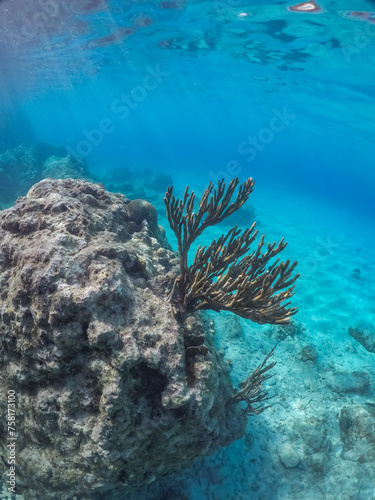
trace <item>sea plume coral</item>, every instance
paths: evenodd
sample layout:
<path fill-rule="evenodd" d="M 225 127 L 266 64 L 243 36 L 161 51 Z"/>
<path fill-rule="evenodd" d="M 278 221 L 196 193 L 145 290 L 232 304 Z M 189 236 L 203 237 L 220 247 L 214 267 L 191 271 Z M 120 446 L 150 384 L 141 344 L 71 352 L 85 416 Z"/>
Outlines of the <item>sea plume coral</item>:
<path fill-rule="evenodd" d="M 183 320 L 186 313 L 210 309 L 216 311 L 227 310 L 259 324 L 275 324 L 288 323 L 298 309 L 294 307 L 288 308 L 290 302 L 284 302 L 293 295 L 294 283 L 300 274 L 291 277 L 297 263 L 282 262 L 278 259 L 270 264 L 271 260 L 285 248 L 287 244 L 283 239 L 278 243 L 268 243 L 267 249 L 263 254 L 264 234 L 261 238 L 256 250 L 250 253 L 250 248 L 258 233 L 255 229 L 255 223 L 249 228 L 242 231 L 235 226 L 208 246 L 198 247 L 192 264 L 188 266 L 188 253 L 192 244 L 207 227 L 218 224 L 240 208 L 247 200 L 253 189 L 254 183 L 251 177 L 241 185 L 237 177 L 226 186 L 223 179 L 219 182 L 216 190 L 211 182 L 204 192 L 199 205 L 198 212 L 194 213 L 195 194 L 187 187 L 181 201 L 173 195 L 173 187 L 169 187 L 164 198 L 169 223 L 177 238 L 180 268 L 180 273 L 175 280 L 170 296 L 170 302 L 177 318 Z M 231 201 L 238 184 L 238 191 L 235 200 Z"/>
<path fill-rule="evenodd" d="M 273 356 L 276 346 L 275 346 L 251 375 L 245 381 L 240 383 L 238 392 L 227 402 L 230 403 L 238 403 L 244 401 L 247 405 L 243 411 L 247 416 L 254 415 L 258 415 L 270 406 L 263 406 L 263 403 L 271 399 L 276 396 L 268 396 L 268 392 L 263 390 L 263 383 L 274 375 L 267 373 L 270 370 L 277 364 L 274 362 L 267 364 L 268 359 Z"/>

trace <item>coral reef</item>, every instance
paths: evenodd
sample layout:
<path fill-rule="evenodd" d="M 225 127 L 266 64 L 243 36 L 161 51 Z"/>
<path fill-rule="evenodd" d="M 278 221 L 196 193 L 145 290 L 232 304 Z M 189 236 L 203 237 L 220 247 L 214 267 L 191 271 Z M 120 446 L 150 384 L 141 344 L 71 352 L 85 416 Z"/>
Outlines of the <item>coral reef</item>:
<path fill-rule="evenodd" d="M 12 150 L 8 150 L 0 155 L 0 208 L 6 208 L 13 204 L 19 196 L 24 196 L 31 187 L 37 182 L 45 178 L 75 178 L 89 180 L 93 180 L 84 162 L 67 154 L 65 148 L 59 148 L 43 143 L 39 143 L 34 147 L 21 145 Z"/>
<path fill-rule="evenodd" d="M 166 186 L 173 184 L 173 180 L 171 176 L 160 172 L 156 172 L 149 168 L 138 171 L 133 170 L 128 167 L 121 168 L 114 168 L 104 175 L 101 180 L 109 191 L 114 192 L 120 192 L 132 200 L 137 199 L 147 199 L 147 201 L 158 202 L 160 193 L 164 194 Z M 161 203 L 163 210 L 165 205 Z"/>
<path fill-rule="evenodd" d="M 145 179 L 144 183 L 144 187 L 152 190 L 158 193 L 162 193 L 164 194 L 166 186 L 174 184 L 171 175 L 164 174 L 159 172 L 155 172 L 151 170 L 148 170 L 144 172 Z"/>
<path fill-rule="evenodd" d="M 255 220 L 258 226 L 260 223 L 257 217 L 255 208 L 251 205 L 247 204 L 243 206 L 232 215 L 223 221 L 222 220 L 221 226 L 246 226 L 244 227 L 251 225 Z"/>
<path fill-rule="evenodd" d="M 143 221 L 126 196 L 108 193 L 103 186 L 79 180 L 56 180 L 46 179 L 33 186 L 25 197 L 19 198 L 13 207 L 0 212 L 0 414 L 5 415 L 7 390 L 15 390 L 17 402 L 17 486 L 26 499 L 90 500 L 130 498 L 129 493 L 191 463 L 195 457 L 207 455 L 241 437 L 246 427 L 246 417 L 238 405 L 226 404 L 234 394 L 228 367 L 213 347 L 213 329 L 198 314 L 188 317 L 183 325 L 175 321 L 167 297 L 179 265 L 175 254 L 162 246 L 163 236 L 155 224 Z M 192 344 L 195 339 L 206 339 L 204 346 Z M 0 423 L 0 434 L 5 435 L 5 418 Z M 0 454 L 5 455 L 6 442 L 2 439 Z"/>
<path fill-rule="evenodd" d="M 104 182 L 106 189 L 111 192 L 118 192 L 124 194 L 128 198 L 132 200 L 139 199 L 146 199 L 153 201 L 157 196 L 148 195 L 143 187 L 135 188 L 131 182 Z"/>
<path fill-rule="evenodd" d="M 255 224 L 241 233 L 236 226 L 206 247 L 198 247 L 192 264 L 188 267 L 188 253 L 192 244 L 206 228 L 220 223 L 244 205 L 253 189 L 254 183 L 251 178 L 239 186 L 235 202 L 230 202 L 239 182 L 238 178 L 232 180 L 226 189 L 224 180 L 219 182 L 216 190 L 211 182 L 203 194 L 197 213 L 194 213 L 195 194 L 186 189 L 182 200 L 176 199 L 173 193 L 173 187 L 168 188 L 164 201 L 166 206 L 168 221 L 177 238 L 180 261 L 180 275 L 176 278 L 171 295 L 171 303 L 177 317 L 183 319 L 185 314 L 194 311 L 209 309 L 217 311 L 224 310 L 229 311 L 260 324 L 271 324 L 288 323 L 291 316 L 297 312 L 296 308 L 287 308 L 290 303 L 282 304 L 293 295 L 294 283 L 300 274 L 291 277 L 297 262 L 290 265 L 290 261 L 278 263 L 279 259 L 271 264 L 268 263 L 286 247 L 287 243 L 280 241 L 278 245 L 269 243 L 265 254 L 261 253 L 264 242 L 264 234 L 256 251 L 249 254 L 251 245 L 257 236 L 257 231 L 254 232 Z"/>
<path fill-rule="evenodd" d="M 45 161 L 43 166 L 42 173 L 42 178 L 63 179 L 70 178 L 90 180 L 90 176 L 87 170 L 85 163 L 81 160 L 70 155 L 62 157 L 51 156 Z"/>

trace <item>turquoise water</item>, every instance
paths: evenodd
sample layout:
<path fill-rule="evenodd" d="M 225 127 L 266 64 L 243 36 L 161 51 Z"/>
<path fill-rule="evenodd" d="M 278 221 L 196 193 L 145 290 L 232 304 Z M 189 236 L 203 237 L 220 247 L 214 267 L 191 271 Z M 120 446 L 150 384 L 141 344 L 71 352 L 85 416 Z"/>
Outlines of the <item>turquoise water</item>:
<path fill-rule="evenodd" d="M 375 331 L 375 195 L 375 1 L 364 0 L 305 2 L 305 11 L 292 10 L 293 2 L 228 0 L 221 2 L 184 1 L 50 0 L 4 0 L 0 2 L 0 154 L 24 144 L 33 147 L 42 142 L 66 148 L 69 153 L 84 159 L 93 177 L 114 189 L 130 179 L 135 189 L 143 188 L 158 210 L 160 224 L 166 227 L 169 241 L 176 248 L 163 211 L 162 190 L 146 191 L 148 169 L 170 176 L 180 196 L 187 184 L 200 195 L 211 180 L 253 177 L 256 182 L 249 203 L 254 207 L 260 230 L 269 242 L 285 236 L 289 243 L 285 255 L 298 263 L 299 278 L 293 303 L 300 308 L 295 318 L 301 333 L 280 340 L 277 351 L 279 403 L 250 421 L 246 437 L 208 458 L 202 459 L 184 474 L 166 481 L 150 498 L 168 498 L 165 492 L 182 491 L 190 500 L 259 499 L 344 499 L 367 500 L 375 498 L 375 462 L 343 458 L 337 416 L 344 406 L 374 404 L 372 388 L 365 395 L 333 392 L 325 382 L 331 373 L 368 372 L 374 388 L 374 354 L 366 350 L 347 333 L 352 326 Z M 276 343 L 270 328 L 240 320 L 241 336 L 232 339 L 226 335 L 226 316 L 209 313 L 217 328 L 217 345 L 233 363 L 232 379 L 238 384 Z M 307 453 L 296 422 L 316 415 L 324 416 L 326 439 L 320 450 Z M 301 461 L 294 467 L 284 466 L 281 459 L 284 443 L 292 443 Z M 300 361 L 299 352 L 307 345 L 315 347 L 318 359 L 313 367 Z M 202 241 L 206 244 L 226 230 L 219 227 L 206 232 Z"/>

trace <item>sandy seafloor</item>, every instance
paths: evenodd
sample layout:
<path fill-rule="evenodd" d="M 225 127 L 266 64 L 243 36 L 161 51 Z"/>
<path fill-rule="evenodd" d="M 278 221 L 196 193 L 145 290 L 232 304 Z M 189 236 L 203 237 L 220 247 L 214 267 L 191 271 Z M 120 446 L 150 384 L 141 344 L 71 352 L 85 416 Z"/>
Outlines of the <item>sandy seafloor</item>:
<path fill-rule="evenodd" d="M 266 233 L 266 242 L 278 240 L 284 235 L 289 244 L 282 257 L 299 261 L 298 270 L 301 274 L 292 301 L 300 310 L 293 319 L 295 327 L 284 331 L 266 325 L 261 326 L 225 313 L 207 313 L 215 323 L 217 348 L 225 353 L 225 358 L 233 363 L 232 376 L 235 384 L 246 378 L 276 343 L 274 377 L 268 381 L 269 394 L 276 394 L 271 407 L 258 416 L 250 417 L 245 437 L 210 457 L 197 460 L 192 467 L 171 481 L 171 491 L 177 491 L 176 499 L 183 492 L 189 500 L 370 500 L 375 498 L 375 462 L 358 463 L 359 455 L 375 445 L 375 427 L 367 429 L 371 442 L 356 441 L 352 460 L 342 458 L 343 443 L 340 437 L 339 416 L 342 409 L 359 405 L 371 409 L 375 404 L 374 396 L 375 380 L 374 374 L 375 356 L 349 335 L 349 327 L 374 328 L 375 322 L 374 298 L 375 294 L 375 234 L 372 221 L 361 213 L 355 213 L 313 197 L 309 198 L 297 192 L 256 186 L 249 200 L 255 208 L 260 234 Z M 343 385 L 350 385 L 353 372 L 368 373 L 372 387 L 363 394 L 336 392 L 329 387 L 335 386 L 336 374 Z M 230 227 L 209 229 L 201 239 L 201 243 L 208 243 Z M 308 346 L 317 349 L 316 361 L 301 361 L 301 351 Z M 173 236 L 168 232 L 169 241 L 173 242 Z"/>

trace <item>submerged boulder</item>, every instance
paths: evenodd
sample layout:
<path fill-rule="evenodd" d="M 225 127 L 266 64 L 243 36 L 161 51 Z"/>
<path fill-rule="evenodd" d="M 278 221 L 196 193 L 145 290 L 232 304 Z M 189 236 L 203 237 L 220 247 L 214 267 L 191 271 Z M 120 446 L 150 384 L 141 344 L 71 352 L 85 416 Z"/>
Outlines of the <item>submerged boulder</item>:
<path fill-rule="evenodd" d="M 179 325 L 171 312 L 167 298 L 177 263 L 175 254 L 163 246 L 165 236 L 146 221 L 132 220 L 134 211 L 129 209 L 130 200 L 120 194 L 111 194 L 100 185 L 72 179 L 58 180 L 46 179 L 33 186 L 25 197 L 18 199 L 15 206 L 0 213 L 0 414 L 5 416 L 8 390 L 15 391 L 17 411 L 17 486 L 25 498 L 64 499 L 128 498 L 127 493 L 141 488 L 158 478 L 188 465 L 196 457 L 209 454 L 243 436 L 246 419 L 239 407 L 226 404 L 233 391 L 228 369 L 213 347 L 212 334 L 200 315 L 188 318 L 184 326 Z M 186 360 L 186 341 L 193 333 L 195 338 L 205 337 L 207 349 L 193 351 Z M 7 459 L 6 440 L 0 440 L 0 454 Z M 0 419 L 0 435 L 6 436 L 5 419 Z"/>

